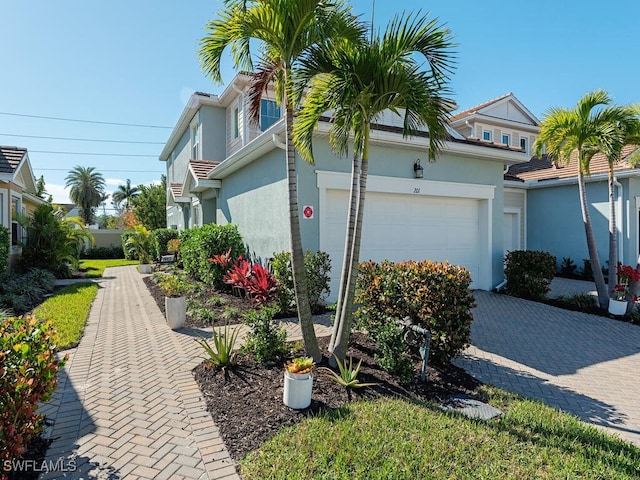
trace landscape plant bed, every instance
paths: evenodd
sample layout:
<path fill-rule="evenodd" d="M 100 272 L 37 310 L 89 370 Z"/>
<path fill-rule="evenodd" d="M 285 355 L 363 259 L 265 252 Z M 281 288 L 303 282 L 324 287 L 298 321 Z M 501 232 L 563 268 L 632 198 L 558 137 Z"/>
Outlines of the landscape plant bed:
<path fill-rule="evenodd" d="M 290 409 L 283 404 L 283 385 L 284 359 L 267 366 L 256 363 L 250 355 L 238 354 L 236 365 L 228 371 L 228 380 L 223 372 L 201 364 L 194 369 L 194 376 L 203 394 L 207 407 L 220 431 L 233 459 L 238 461 L 247 453 L 257 448 L 282 428 L 292 425 L 309 416 L 324 411 L 336 410 L 349 402 L 344 388 L 316 371 L 314 377 L 312 404 L 308 409 L 300 411 Z M 376 383 L 376 386 L 353 390 L 353 400 L 387 397 L 397 397 L 421 401 L 440 401 L 452 394 L 465 394 L 482 400 L 480 390 L 481 383 L 458 368 L 450 364 L 441 368 L 428 367 L 426 383 L 418 382 L 420 364 L 416 362 L 416 379 L 411 385 L 401 385 L 396 378 L 379 368 L 373 356 L 374 346 L 363 334 L 353 333 L 347 357 L 353 356 L 354 362 L 362 361 L 359 380 L 364 383 Z M 321 349 L 326 350 L 329 337 L 318 338 Z"/>
<path fill-rule="evenodd" d="M 208 311 L 206 319 L 193 314 L 194 310 L 189 308 L 189 302 L 187 306 L 187 314 L 185 322 L 185 328 L 202 328 L 209 327 L 213 325 L 217 326 L 242 323 L 242 315 L 253 308 L 249 301 L 243 298 L 224 292 L 218 290 L 201 282 L 192 281 L 197 287 L 197 293 L 186 294 L 187 299 L 191 299 L 200 303 Z M 147 276 L 143 280 L 156 303 L 165 316 L 165 295 L 161 288 L 158 286 L 151 276 Z"/>

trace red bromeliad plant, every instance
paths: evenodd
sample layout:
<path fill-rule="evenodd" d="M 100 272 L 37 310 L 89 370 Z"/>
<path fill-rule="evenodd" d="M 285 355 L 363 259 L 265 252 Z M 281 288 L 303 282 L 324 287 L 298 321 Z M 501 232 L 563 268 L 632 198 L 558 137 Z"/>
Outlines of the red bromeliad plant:
<path fill-rule="evenodd" d="M 231 252 L 231 248 L 229 248 L 226 253 L 218 255 L 214 255 L 208 259 L 209 262 L 218 264 L 226 270 L 232 265 Z"/>
<path fill-rule="evenodd" d="M 640 270 L 628 265 L 620 265 L 617 267 L 618 271 L 618 282 L 612 291 L 612 298 L 616 300 L 623 301 L 629 298 L 634 302 L 638 299 L 631 292 L 630 287 L 631 283 L 640 281 Z"/>
<path fill-rule="evenodd" d="M 267 303 L 274 298 L 276 290 L 276 281 L 274 276 L 269 269 L 264 267 L 258 263 L 253 264 L 240 255 L 237 260 L 232 261 L 229 250 L 224 254 L 214 256 L 208 260 L 219 265 L 228 270 L 222 280 L 233 288 L 245 292 L 254 305 L 262 305 Z"/>

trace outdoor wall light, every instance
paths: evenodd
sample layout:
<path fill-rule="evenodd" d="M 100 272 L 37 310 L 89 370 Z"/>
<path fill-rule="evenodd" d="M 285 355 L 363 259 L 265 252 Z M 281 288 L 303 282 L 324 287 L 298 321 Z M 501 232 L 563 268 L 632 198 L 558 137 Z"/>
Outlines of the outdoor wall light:
<path fill-rule="evenodd" d="M 422 167 L 420 163 L 420 159 L 417 159 L 414 164 L 414 170 L 415 178 L 423 178 L 424 168 L 425 167 Z"/>

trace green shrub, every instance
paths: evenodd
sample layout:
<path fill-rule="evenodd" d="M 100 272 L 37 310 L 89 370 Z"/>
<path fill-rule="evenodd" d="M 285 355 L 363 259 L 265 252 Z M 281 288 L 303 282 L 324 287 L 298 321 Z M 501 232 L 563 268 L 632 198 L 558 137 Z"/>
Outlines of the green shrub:
<path fill-rule="evenodd" d="M 189 276 L 215 286 L 220 287 L 224 285 L 222 278 L 226 272 L 223 267 L 209 260 L 215 255 L 221 255 L 231 249 L 231 258 L 236 258 L 245 253 L 244 243 L 236 225 L 225 225 L 207 224 L 200 227 L 193 227 L 180 232 L 180 251 L 179 255 L 183 263 L 184 269 Z"/>
<path fill-rule="evenodd" d="M 0 410 L 0 459 L 4 460 L 17 459 L 23 454 L 29 442 L 40 434 L 43 428 L 43 415 L 35 413 L 39 403 L 49 400 L 56 386 L 58 370 L 63 367 L 67 359 L 57 360 L 55 356 L 57 337 L 51 323 L 41 324 L 33 316 L 27 317 L 12 317 L 0 321 L 0 402 L 3 406 Z"/>
<path fill-rule="evenodd" d="M 313 253 L 308 249 L 304 257 L 307 285 L 311 309 L 313 313 L 321 312 L 324 306 L 323 301 L 326 296 L 330 294 L 330 281 L 331 261 L 329 255 L 325 252 L 320 251 Z M 273 255 L 270 265 L 277 282 L 276 291 L 276 298 L 280 311 L 284 313 L 296 307 L 291 260 L 291 256 L 289 252 L 284 251 Z"/>
<path fill-rule="evenodd" d="M 168 242 L 173 239 L 177 239 L 179 236 L 179 231 L 175 229 L 165 228 L 153 230 L 154 243 L 155 253 L 154 253 L 156 260 L 160 260 L 161 256 L 168 253 Z"/>
<path fill-rule="evenodd" d="M 8 228 L 0 224 L 0 271 L 3 271 L 7 268 L 10 245 L 10 232 Z"/>
<path fill-rule="evenodd" d="M 26 298 L 20 295 L 13 293 L 5 293 L 0 296 L 0 309 L 7 310 L 13 314 L 19 314 L 27 311 L 29 308 Z"/>
<path fill-rule="evenodd" d="M 432 335 L 430 355 L 430 359 L 437 363 L 445 363 L 465 348 L 470 343 L 470 328 L 473 318 L 471 310 L 475 305 L 470 289 L 471 279 L 469 272 L 465 268 L 437 262 L 425 261 L 420 262 L 410 261 L 396 264 L 386 261 L 380 264 L 369 262 L 361 263 L 356 303 L 361 305 L 356 314 L 358 324 L 366 329 L 374 332 L 380 330 L 385 336 L 383 344 L 392 344 L 391 350 L 395 352 L 393 329 L 380 324 L 388 323 L 390 319 L 401 319 L 409 315 L 413 322 L 430 330 Z M 387 353 L 383 351 L 379 353 L 386 357 Z"/>
<path fill-rule="evenodd" d="M 530 250 L 526 251 L 520 250 L 508 252 L 505 258 L 505 277 L 507 281 L 506 289 L 506 293 L 513 296 L 535 300 L 544 300 L 550 289 L 550 284 L 554 277 L 556 270 L 556 258 L 547 252 Z"/>
<path fill-rule="evenodd" d="M 138 260 L 137 253 L 127 247 L 127 241 L 136 233 L 133 231 L 128 231 L 121 234 L 122 247 L 125 260 Z"/>
<path fill-rule="evenodd" d="M 133 251 L 141 264 L 148 264 L 152 263 L 152 259 L 154 248 L 154 242 L 152 232 L 142 225 L 138 225 L 132 233 L 127 239 L 125 246 L 129 251 Z"/>
<path fill-rule="evenodd" d="M 125 258 L 125 254 L 122 246 L 111 246 L 109 247 L 94 247 L 90 249 L 86 250 L 85 249 L 81 255 L 81 258 L 88 259 L 121 259 Z"/>
<path fill-rule="evenodd" d="M 287 352 L 286 343 L 286 331 L 279 321 L 272 319 L 277 311 L 277 307 L 263 307 L 252 310 L 243 315 L 244 322 L 252 329 L 246 334 L 243 350 L 253 356 L 255 360 L 262 363 L 273 360 Z"/>

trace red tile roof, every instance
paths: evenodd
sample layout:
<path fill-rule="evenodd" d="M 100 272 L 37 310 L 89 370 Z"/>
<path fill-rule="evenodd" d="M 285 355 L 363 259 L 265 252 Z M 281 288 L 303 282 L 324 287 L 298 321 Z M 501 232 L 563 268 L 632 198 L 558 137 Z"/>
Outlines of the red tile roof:
<path fill-rule="evenodd" d="M 182 184 L 180 183 L 171 183 L 170 186 L 171 191 L 174 198 L 182 196 Z"/>
<path fill-rule="evenodd" d="M 13 174 L 27 152 L 25 148 L 14 147 L 10 146 L 0 146 L 0 173 L 6 173 Z"/>
<path fill-rule="evenodd" d="M 545 156 L 540 159 L 534 157 L 530 161 L 517 164 L 511 166 L 508 171 L 508 175 L 524 181 L 537 180 L 547 180 L 577 177 L 578 171 L 577 154 L 573 154 L 569 164 L 560 164 L 557 166 Z M 604 155 L 599 153 L 594 156 L 590 162 L 590 174 L 608 173 L 608 160 Z M 614 171 L 636 170 L 640 173 L 640 169 L 633 168 L 625 159 L 639 147 L 631 144 L 623 148 L 622 157 L 623 160 L 614 165 Z"/>
<path fill-rule="evenodd" d="M 189 162 L 191 169 L 195 175 L 197 180 L 204 180 L 208 179 L 208 175 L 211 170 L 222 162 L 216 161 L 190 160 Z"/>

